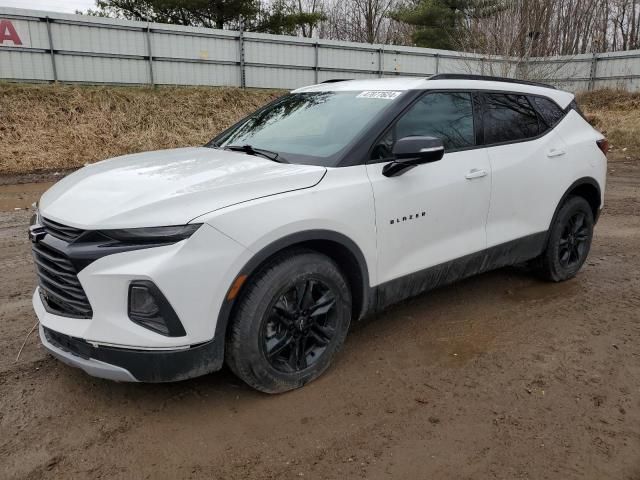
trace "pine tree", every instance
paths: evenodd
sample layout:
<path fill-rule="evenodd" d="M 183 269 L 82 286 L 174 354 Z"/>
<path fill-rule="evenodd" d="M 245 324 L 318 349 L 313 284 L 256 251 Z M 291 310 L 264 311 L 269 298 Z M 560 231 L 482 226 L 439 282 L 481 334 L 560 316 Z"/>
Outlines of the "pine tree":
<path fill-rule="evenodd" d="M 190 26 L 201 26 L 220 29 L 230 23 L 237 27 L 241 19 L 254 19 L 259 11 L 259 0 L 97 0 L 97 10 L 87 12 L 93 15 L 120 17 L 135 20 L 143 20 L 161 23 L 166 23 Z"/>
<path fill-rule="evenodd" d="M 462 34 L 462 27 L 468 22 L 475 18 L 483 18 L 494 14 L 506 7 L 508 0 L 413 0 L 415 2 L 392 13 L 392 18 L 415 26 L 416 30 L 413 36 L 414 43 L 418 46 L 441 49 L 455 49 L 458 36 Z"/>
<path fill-rule="evenodd" d="M 245 30 L 250 30 L 276 34 L 295 35 L 300 32 L 305 36 L 311 36 L 313 30 L 325 17 L 320 11 L 305 11 L 302 2 L 289 0 L 273 0 L 266 9 L 260 0 L 97 0 L 97 9 L 84 12 L 89 15 L 107 17 L 113 17 L 190 26 L 200 26 L 219 29 L 226 28 L 238 29 L 242 20 Z"/>
<path fill-rule="evenodd" d="M 290 0 L 276 0 L 271 2 L 270 8 L 257 22 L 253 30 L 267 33 L 285 35 L 296 35 L 299 33 L 306 37 L 311 36 L 315 27 L 326 18 L 322 12 L 318 11 L 305 11 L 302 6 L 301 2 L 293 2 Z"/>

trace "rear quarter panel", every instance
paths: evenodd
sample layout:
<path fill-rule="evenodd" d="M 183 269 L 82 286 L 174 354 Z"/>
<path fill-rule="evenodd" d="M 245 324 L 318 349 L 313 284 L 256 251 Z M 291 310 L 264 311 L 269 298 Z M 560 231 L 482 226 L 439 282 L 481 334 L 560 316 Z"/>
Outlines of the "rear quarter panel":
<path fill-rule="evenodd" d="M 600 187 L 601 199 L 601 208 L 604 204 L 604 195 L 606 186 L 607 164 L 607 158 L 598 147 L 596 142 L 604 137 L 601 133 L 596 130 L 580 115 L 576 111 L 571 110 L 556 128 L 556 132 L 563 140 L 566 143 L 571 164 L 576 170 L 574 181 L 583 177 L 590 177 L 595 179 Z"/>
<path fill-rule="evenodd" d="M 490 247 L 548 230 L 559 203 L 565 194 L 576 181 L 582 178 L 595 178 L 603 193 L 606 174 L 606 158 L 595 142 L 602 137 L 576 112 L 571 110 L 552 131 L 542 137 L 526 142 L 489 147 L 492 169 L 492 192 L 490 210 L 487 225 L 487 243 Z M 565 152 L 558 156 L 550 155 L 554 151 Z"/>

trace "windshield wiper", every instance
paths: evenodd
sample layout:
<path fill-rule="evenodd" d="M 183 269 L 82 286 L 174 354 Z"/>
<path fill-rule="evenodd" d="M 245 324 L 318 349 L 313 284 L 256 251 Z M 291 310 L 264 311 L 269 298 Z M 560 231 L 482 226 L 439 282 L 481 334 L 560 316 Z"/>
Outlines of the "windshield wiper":
<path fill-rule="evenodd" d="M 280 157 L 278 153 L 271 151 L 263 149 L 255 148 L 248 144 L 243 145 L 230 145 L 225 147 L 226 150 L 236 151 L 243 152 L 250 155 L 254 155 L 261 156 L 270 160 L 281 163 L 288 163 L 287 161 Z"/>

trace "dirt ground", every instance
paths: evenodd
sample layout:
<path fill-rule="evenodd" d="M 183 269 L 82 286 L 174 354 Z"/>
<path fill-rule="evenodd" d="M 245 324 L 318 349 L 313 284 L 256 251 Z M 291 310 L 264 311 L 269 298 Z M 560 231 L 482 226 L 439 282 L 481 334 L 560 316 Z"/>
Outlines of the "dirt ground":
<path fill-rule="evenodd" d="M 0 478 L 273 478 L 530 479 L 640 479 L 640 168 L 632 163 L 613 162 L 605 206 L 588 263 L 576 279 L 563 284 L 544 284 L 518 269 L 503 269 L 428 293 L 355 326 L 334 366 L 319 380 L 296 392 L 270 397 L 246 388 L 226 370 L 198 379 L 170 385 L 120 384 L 94 379 L 49 357 L 32 333 L 16 363 L 21 344 L 36 320 L 29 301 L 36 280 L 25 232 L 30 212 L 13 209 L 29 205 L 42 189 L 42 185 L 0 186 L 0 327 Z"/>

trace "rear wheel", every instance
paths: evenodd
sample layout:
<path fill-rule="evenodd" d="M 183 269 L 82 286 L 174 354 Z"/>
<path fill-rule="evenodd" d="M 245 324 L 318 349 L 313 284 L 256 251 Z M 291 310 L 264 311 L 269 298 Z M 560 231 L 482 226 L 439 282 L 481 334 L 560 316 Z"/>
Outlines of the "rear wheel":
<path fill-rule="evenodd" d="M 255 275 L 247 286 L 235 312 L 227 342 L 226 361 L 234 373 L 252 387 L 267 393 L 279 393 L 298 388 L 315 379 L 324 372 L 343 343 L 349 327 L 351 314 L 351 295 L 346 281 L 335 263 L 326 256 L 311 251 L 301 250 L 277 258 Z"/>
<path fill-rule="evenodd" d="M 567 199 L 560 209 L 554 223 L 551 228 L 546 249 L 537 260 L 537 271 L 547 280 L 557 282 L 563 281 L 574 277 L 583 265 L 589 253 L 592 240 L 594 222 L 592 210 L 588 202 L 582 197 L 572 196 Z"/>

